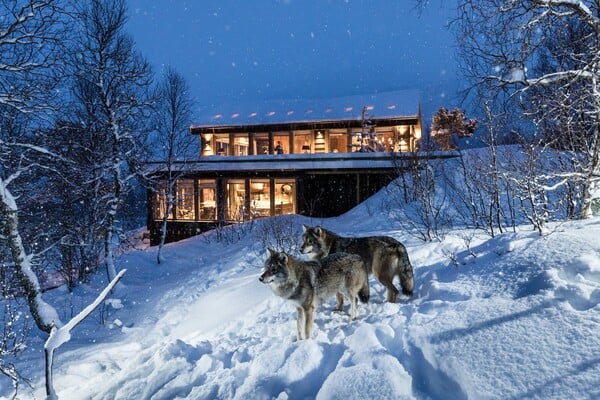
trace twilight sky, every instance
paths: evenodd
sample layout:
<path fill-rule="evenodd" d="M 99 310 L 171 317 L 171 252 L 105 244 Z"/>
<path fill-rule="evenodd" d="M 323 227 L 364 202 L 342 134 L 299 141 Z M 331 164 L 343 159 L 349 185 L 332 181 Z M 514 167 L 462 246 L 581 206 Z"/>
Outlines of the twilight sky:
<path fill-rule="evenodd" d="M 421 90 L 425 115 L 441 106 L 452 107 L 458 104 L 452 99 L 457 86 L 456 68 L 453 53 L 453 39 L 446 26 L 451 13 L 447 2 L 431 5 L 420 15 L 411 0 L 213 0 L 191 1 L 175 0 L 128 0 L 130 18 L 128 28 L 141 52 L 148 58 L 157 71 L 164 65 L 172 65 L 185 76 L 199 105 L 213 105 L 274 99 L 303 99 L 332 97 L 404 89 Z"/>

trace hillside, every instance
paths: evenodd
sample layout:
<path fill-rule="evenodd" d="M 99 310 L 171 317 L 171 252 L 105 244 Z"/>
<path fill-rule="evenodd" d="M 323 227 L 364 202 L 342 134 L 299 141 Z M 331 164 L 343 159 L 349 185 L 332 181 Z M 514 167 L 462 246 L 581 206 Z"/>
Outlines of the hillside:
<path fill-rule="evenodd" d="M 333 312 L 334 300 L 318 309 L 313 339 L 295 342 L 295 308 L 277 297 L 257 279 L 267 252 L 261 242 L 261 224 L 272 224 L 274 220 L 263 220 L 253 226 L 238 227 L 218 242 L 214 232 L 166 246 L 164 264 L 155 265 L 156 248 L 131 249 L 118 258 L 118 267 L 128 269 L 121 286 L 104 308 L 75 330 L 72 340 L 56 352 L 55 388 L 62 399 L 222 399 L 375 398 L 446 399 L 599 398 L 600 386 L 600 219 L 556 225 L 553 234 L 543 237 L 527 229 L 491 238 L 460 230 L 450 230 L 441 242 L 424 243 L 397 231 L 385 213 L 386 191 L 339 218 L 316 221 L 294 216 L 291 223 L 299 242 L 300 223 L 319 224 L 345 235 L 387 234 L 405 242 L 415 269 L 416 288 L 413 298 L 401 297 L 397 304 L 385 303 L 384 287 L 371 276 L 372 298 L 368 305 L 359 305 L 359 320 L 350 321 L 347 312 Z M 19 398 L 44 398 L 42 335 L 38 336 L 19 362 L 24 375 L 32 377 L 32 389 L 20 387 Z M 105 283 L 101 273 L 94 282 L 68 297 L 73 309 L 88 303 Z M 9 396 L 9 387 L 1 380 L 0 396 Z M 464 250 L 466 237 L 471 238 L 470 251 Z M 70 305 L 66 303 L 58 310 L 68 314 Z"/>

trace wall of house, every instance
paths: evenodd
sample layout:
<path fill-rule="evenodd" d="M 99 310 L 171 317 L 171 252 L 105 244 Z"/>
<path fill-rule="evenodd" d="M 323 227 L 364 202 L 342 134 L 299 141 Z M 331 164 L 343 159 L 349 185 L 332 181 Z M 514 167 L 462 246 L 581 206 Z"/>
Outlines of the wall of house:
<path fill-rule="evenodd" d="M 178 186 L 178 198 L 167 225 L 167 243 L 190 237 L 214 228 L 219 225 L 236 223 L 274 215 L 295 213 L 318 218 L 336 217 L 348 211 L 385 186 L 392 179 L 392 169 L 373 172 L 357 171 L 273 171 L 269 173 L 239 174 L 216 177 L 208 176 L 198 173 L 185 179 Z M 151 245 L 159 244 L 162 215 L 160 210 L 165 208 L 159 194 L 149 193 L 148 229 L 150 230 Z M 202 212 L 202 183 L 207 184 L 212 178 L 215 182 L 216 198 L 215 211 L 210 214 L 210 218 L 204 218 L 207 214 Z M 240 197 L 239 203 L 233 203 L 234 198 Z M 261 196 L 270 201 L 268 206 Z M 282 200 L 287 196 L 294 196 L 288 200 Z M 284 187 L 285 183 L 290 183 L 290 187 Z M 234 215 L 238 209 L 240 214 Z"/>
<path fill-rule="evenodd" d="M 361 151 L 386 152 L 402 152 L 415 151 L 417 147 L 417 142 L 421 137 L 420 121 L 411 124 L 384 126 L 377 126 L 367 132 L 362 127 L 326 129 L 295 130 L 271 132 L 238 132 L 204 133 L 200 134 L 201 152 L 202 157 L 219 155 L 238 156 L 269 154 L 294 154 L 343 153 Z"/>

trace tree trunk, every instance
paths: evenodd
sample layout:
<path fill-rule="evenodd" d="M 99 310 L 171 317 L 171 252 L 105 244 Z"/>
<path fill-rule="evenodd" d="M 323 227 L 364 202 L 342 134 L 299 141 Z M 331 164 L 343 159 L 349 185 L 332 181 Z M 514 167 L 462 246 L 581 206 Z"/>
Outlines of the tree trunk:
<path fill-rule="evenodd" d="M 62 324 L 55 309 L 42 299 L 40 284 L 35 274 L 32 269 L 31 256 L 26 253 L 19 231 L 18 224 L 18 210 L 15 199 L 6 186 L 4 180 L 0 177 L 0 221 L 9 246 L 19 280 L 27 298 L 30 311 L 38 328 L 44 332 L 50 333 L 53 326 L 61 326 Z"/>

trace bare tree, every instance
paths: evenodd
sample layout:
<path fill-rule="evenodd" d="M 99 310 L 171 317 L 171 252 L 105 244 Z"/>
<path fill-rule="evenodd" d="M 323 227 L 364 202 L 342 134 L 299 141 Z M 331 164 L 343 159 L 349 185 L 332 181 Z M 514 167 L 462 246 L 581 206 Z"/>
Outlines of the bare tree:
<path fill-rule="evenodd" d="M 61 45 L 65 37 L 64 2 L 60 0 L 1 0 L 0 5 L 0 80 L 0 104 L 17 110 L 21 113 L 32 114 L 36 112 L 47 112 L 49 104 L 49 99 L 53 96 L 52 89 L 57 85 L 57 77 L 60 73 L 63 63 L 57 62 L 62 56 Z"/>
<path fill-rule="evenodd" d="M 101 266 L 103 244 L 101 239 L 104 235 L 105 196 L 109 193 L 101 178 L 103 161 L 102 157 L 106 155 L 106 144 L 101 136 L 94 130 L 80 123 L 60 120 L 47 133 L 53 138 L 48 144 L 49 149 L 62 155 L 67 161 L 56 163 L 61 174 L 53 174 L 41 179 L 53 194 L 35 206 L 43 208 L 47 217 L 59 219 L 60 223 L 53 226 L 55 231 L 53 240 L 57 242 L 57 253 L 53 254 L 58 270 L 66 281 L 69 289 L 74 288 L 77 283 L 84 281 Z M 81 114 L 73 112 L 73 120 L 77 119 Z"/>
<path fill-rule="evenodd" d="M 56 74 L 61 70 L 62 43 L 64 39 L 65 18 L 62 1 L 45 0 L 0 1 L 0 56 L 0 121 L 2 129 L 0 139 L 0 230 L 21 288 L 28 301 L 30 311 L 38 328 L 49 333 L 52 327 L 61 324 L 56 311 L 43 300 L 39 281 L 34 271 L 35 257 L 23 239 L 19 218 L 19 200 L 15 193 L 26 193 L 29 182 L 27 178 L 31 171 L 38 169 L 52 170 L 52 161 L 56 156 L 44 148 L 34 144 L 33 122 L 42 123 L 53 107 L 53 90 L 58 82 Z"/>
<path fill-rule="evenodd" d="M 93 185 L 107 191 L 103 197 L 104 205 L 103 223 L 104 231 L 104 258 L 108 279 L 112 280 L 117 274 L 114 262 L 113 247 L 119 231 L 118 215 L 124 196 L 131 187 L 138 171 L 141 134 L 145 131 L 144 121 L 148 120 L 149 101 L 148 90 L 151 83 L 151 71 L 148 63 L 134 48 L 134 41 L 125 33 L 126 13 L 125 0 L 89 0 L 82 4 L 79 11 L 80 35 L 77 39 L 74 64 L 77 81 L 74 94 L 79 101 L 80 114 L 85 116 L 82 123 L 107 145 L 102 164 L 96 166 L 97 176 Z"/>
<path fill-rule="evenodd" d="M 408 233 L 424 241 L 431 241 L 442 238 L 449 222 L 447 210 L 448 200 L 445 187 L 446 181 L 438 179 L 443 167 L 443 161 L 433 160 L 432 145 L 421 143 L 421 152 L 401 153 L 395 154 L 393 160 L 395 173 L 398 177 L 387 188 L 392 191 L 391 202 L 395 215 L 393 219 Z"/>
<path fill-rule="evenodd" d="M 153 127 L 156 132 L 156 137 L 150 145 L 157 152 L 155 156 L 162 160 L 157 164 L 160 171 L 159 183 L 153 187 L 158 195 L 163 197 L 165 206 L 163 212 L 161 232 L 159 247 L 157 254 L 157 264 L 162 262 L 162 250 L 166 237 L 168 219 L 172 212 L 176 199 L 176 184 L 178 179 L 185 174 L 185 163 L 191 159 L 198 157 L 199 148 L 197 139 L 189 134 L 188 128 L 192 112 L 193 104 L 188 86 L 183 76 L 170 66 L 165 70 L 156 90 L 153 118 Z"/>
<path fill-rule="evenodd" d="M 528 140 L 553 126 L 576 137 L 569 141 L 578 145 L 571 148 L 577 159 L 570 170 L 554 171 L 554 177 L 559 179 L 560 185 L 552 185 L 555 189 L 574 182 L 571 188 L 579 191 L 579 195 L 572 198 L 580 199 L 579 218 L 586 218 L 592 214 L 592 207 L 596 200 L 600 178 L 600 71 L 597 66 L 600 61 L 600 26 L 599 9 L 600 5 L 597 1 L 545 0 L 510 1 L 505 0 L 460 0 L 458 29 L 461 52 L 462 69 L 477 86 L 485 86 L 489 89 L 485 96 L 490 100 L 514 102 L 521 107 L 519 129 Z M 568 26 L 580 33 L 573 36 L 556 37 L 557 32 Z M 532 68 L 545 60 L 543 68 Z"/>
<path fill-rule="evenodd" d="M 10 266 L 4 263 L 0 263 L 0 295 L 3 300 L 0 312 L 0 374 L 6 376 L 12 381 L 14 398 L 18 392 L 20 382 L 21 378 L 18 370 L 14 362 L 27 345 L 27 337 L 30 331 L 30 327 L 27 319 L 20 310 L 17 296 L 18 290 L 9 283 L 11 279 L 10 272 Z"/>

